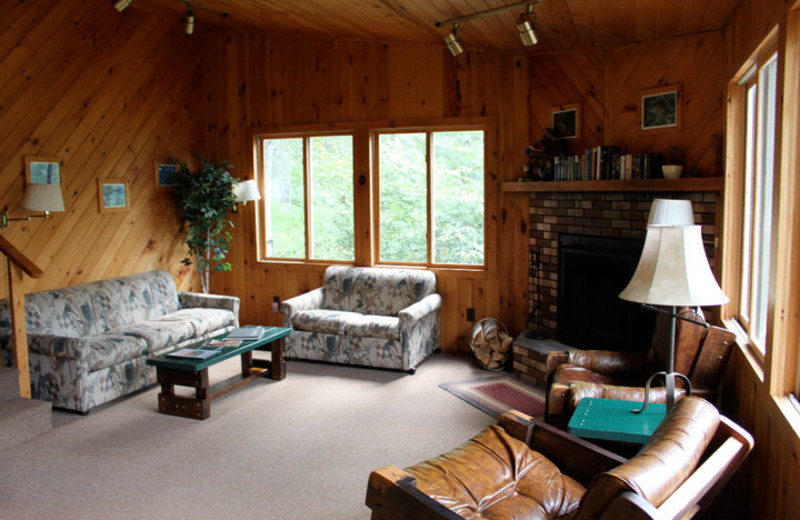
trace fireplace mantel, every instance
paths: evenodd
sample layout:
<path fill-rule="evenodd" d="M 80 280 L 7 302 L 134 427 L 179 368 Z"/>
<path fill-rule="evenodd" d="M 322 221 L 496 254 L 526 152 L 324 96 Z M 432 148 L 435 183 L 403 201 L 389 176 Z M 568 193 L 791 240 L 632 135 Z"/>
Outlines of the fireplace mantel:
<path fill-rule="evenodd" d="M 507 182 L 502 182 L 502 191 L 508 193 L 553 192 L 704 192 L 721 192 L 724 187 L 724 177 L 697 177 L 696 178 L 666 179 L 612 180 L 573 181 Z"/>

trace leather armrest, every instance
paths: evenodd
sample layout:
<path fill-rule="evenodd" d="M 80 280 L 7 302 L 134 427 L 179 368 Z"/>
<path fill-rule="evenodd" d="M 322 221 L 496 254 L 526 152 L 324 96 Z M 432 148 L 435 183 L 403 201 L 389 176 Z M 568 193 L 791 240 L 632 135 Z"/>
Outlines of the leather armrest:
<path fill-rule="evenodd" d="M 624 352 L 593 350 L 577 350 L 568 352 L 568 363 L 605 375 L 612 376 L 622 376 L 635 373 L 640 372 L 644 369 L 646 360 L 646 354 L 639 352 Z"/>
<path fill-rule="evenodd" d="M 372 520 L 463 520 L 460 516 L 417 489 L 415 479 L 402 470 L 394 466 L 387 466 L 370 472 L 365 503 L 372 511 Z"/>

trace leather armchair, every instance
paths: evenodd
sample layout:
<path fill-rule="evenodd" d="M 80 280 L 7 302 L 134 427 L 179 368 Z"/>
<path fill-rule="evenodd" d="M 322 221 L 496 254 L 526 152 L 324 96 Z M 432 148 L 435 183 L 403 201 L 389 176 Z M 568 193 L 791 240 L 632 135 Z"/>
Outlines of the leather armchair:
<path fill-rule="evenodd" d="M 667 368 L 670 347 L 669 334 L 670 318 L 665 314 L 658 314 L 651 348 L 648 353 L 623 352 L 595 350 L 580 350 L 551 353 L 547 360 L 546 420 L 550 423 L 563 426 L 581 399 L 585 397 L 594 397 L 642 402 L 644 398 L 644 386 L 649 376 Z M 715 402 L 719 385 L 735 339 L 734 334 L 726 329 L 682 320 L 677 320 L 675 370 L 687 376 L 691 383 L 691 393 Z M 650 402 L 666 403 L 666 388 L 653 386 L 650 390 Z M 684 309 L 679 312 L 680 316 L 704 323 L 702 315 L 690 309 Z M 683 384 L 679 379 L 676 393 L 679 399 L 686 391 L 679 386 Z M 657 383 L 663 385 L 663 379 L 655 379 Z"/>
<path fill-rule="evenodd" d="M 719 413 L 713 405 L 698 397 L 688 397 L 678 402 L 670 411 L 661 425 L 637 455 L 628 460 L 516 411 L 507 412 L 493 425 L 452 451 L 403 470 L 393 466 L 377 469 L 370 474 L 366 498 L 373 520 L 494 519 L 537 520 L 542 519 L 601 520 L 673 519 L 690 517 L 705 507 L 739 466 L 752 448 L 753 437 Z"/>

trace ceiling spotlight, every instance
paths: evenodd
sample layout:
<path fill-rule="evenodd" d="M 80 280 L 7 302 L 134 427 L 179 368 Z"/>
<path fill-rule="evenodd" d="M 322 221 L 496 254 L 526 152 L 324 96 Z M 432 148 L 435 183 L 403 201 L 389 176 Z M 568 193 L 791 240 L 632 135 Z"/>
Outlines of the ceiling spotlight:
<path fill-rule="evenodd" d="M 121 12 L 131 4 L 132 0 L 111 0 L 111 2 L 118 11 Z"/>
<path fill-rule="evenodd" d="M 451 54 L 455 57 L 463 53 L 464 49 L 460 41 L 458 33 L 458 24 L 454 22 L 452 31 L 445 37 L 445 42 Z"/>
<path fill-rule="evenodd" d="M 185 34 L 189 35 L 193 34 L 194 30 L 195 22 L 195 17 L 192 11 L 191 4 L 187 3 L 187 10 L 182 21 Z"/>
<path fill-rule="evenodd" d="M 517 22 L 517 29 L 524 46 L 532 46 L 538 44 L 538 38 L 535 31 L 536 28 L 535 21 L 536 16 L 533 10 L 533 4 L 527 4 L 527 12 L 521 14 Z"/>

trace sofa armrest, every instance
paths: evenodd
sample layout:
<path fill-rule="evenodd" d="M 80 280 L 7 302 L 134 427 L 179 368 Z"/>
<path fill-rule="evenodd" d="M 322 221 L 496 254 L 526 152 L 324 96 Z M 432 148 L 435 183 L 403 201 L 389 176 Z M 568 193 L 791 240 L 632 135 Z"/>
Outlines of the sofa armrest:
<path fill-rule="evenodd" d="M 324 293 L 324 289 L 320 287 L 310 291 L 286 300 L 281 303 L 281 311 L 284 317 L 285 326 L 289 327 L 291 322 L 291 317 L 299 311 L 307 310 L 320 309 L 322 305 Z"/>
<path fill-rule="evenodd" d="M 398 314 L 401 330 L 406 329 L 413 323 L 420 320 L 434 312 L 441 309 L 442 303 L 441 295 L 437 294 L 430 294 L 419 301 L 401 310 Z"/>
<path fill-rule="evenodd" d="M 224 295 L 179 291 L 178 293 L 180 308 L 216 308 L 229 310 L 234 313 L 238 321 L 240 302 L 240 297 Z"/>
<path fill-rule="evenodd" d="M 91 342 L 82 338 L 78 338 L 43 334 L 28 334 L 28 346 L 29 352 L 56 358 L 81 360 L 82 361 L 87 359 L 89 351 L 88 344 Z"/>

